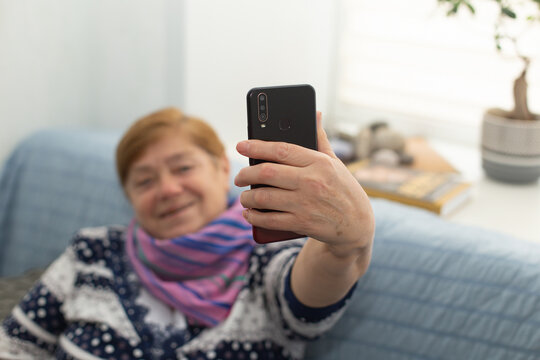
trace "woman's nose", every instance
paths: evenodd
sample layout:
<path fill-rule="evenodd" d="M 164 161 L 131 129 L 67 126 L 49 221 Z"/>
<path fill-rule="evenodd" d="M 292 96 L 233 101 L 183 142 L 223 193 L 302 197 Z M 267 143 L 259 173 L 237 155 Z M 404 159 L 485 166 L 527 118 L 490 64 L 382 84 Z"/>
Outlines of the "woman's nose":
<path fill-rule="evenodd" d="M 168 197 L 177 195 L 181 193 L 184 189 L 181 181 L 170 174 L 163 174 L 160 178 L 160 195 L 163 197 Z"/>

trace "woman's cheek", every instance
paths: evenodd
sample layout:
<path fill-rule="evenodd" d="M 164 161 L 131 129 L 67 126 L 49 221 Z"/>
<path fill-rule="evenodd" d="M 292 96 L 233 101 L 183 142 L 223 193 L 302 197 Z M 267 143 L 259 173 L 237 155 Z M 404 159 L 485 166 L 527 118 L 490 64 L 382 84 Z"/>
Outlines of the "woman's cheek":
<path fill-rule="evenodd" d="M 147 216 L 152 213 L 152 210 L 153 206 L 151 197 L 146 194 L 142 193 L 144 194 L 138 194 L 133 197 L 132 198 L 132 206 L 134 207 L 135 211 L 137 214 Z"/>
<path fill-rule="evenodd" d="M 150 216 L 153 214 L 156 206 L 155 198 L 151 196 L 148 196 L 144 197 L 142 205 L 144 210 L 145 215 Z"/>

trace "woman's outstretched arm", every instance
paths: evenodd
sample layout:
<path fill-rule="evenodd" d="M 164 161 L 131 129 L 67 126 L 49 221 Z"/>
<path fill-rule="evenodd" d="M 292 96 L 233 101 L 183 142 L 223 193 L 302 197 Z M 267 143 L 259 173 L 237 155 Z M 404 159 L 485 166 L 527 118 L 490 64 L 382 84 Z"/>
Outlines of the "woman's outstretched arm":
<path fill-rule="evenodd" d="M 303 304 L 313 307 L 323 307 L 339 301 L 366 271 L 369 265 L 375 226 L 373 214 L 369 200 L 365 192 L 346 167 L 334 154 L 321 123 L 321 116 L 318 112 L 317 119 L 319 152 L 291 144 L 250 140 L 241 142 L 236 146 L 239 153 L 245 156 L 270 161 L 242 169 L 234 181 L 239 186 L 258 184 L 270 185 L 242 192 L 241 201 L 246 210 L 244 216 L 252 225 L 270 229 L 293 231 L 300 234 L 305 234 L 309 237 L 297 258 L 293 267 L 291 277 L 291 286 L 295 295 Z M 268 212 L 261 212 L 254 209 L 272 209 L 278 211 Z"/>

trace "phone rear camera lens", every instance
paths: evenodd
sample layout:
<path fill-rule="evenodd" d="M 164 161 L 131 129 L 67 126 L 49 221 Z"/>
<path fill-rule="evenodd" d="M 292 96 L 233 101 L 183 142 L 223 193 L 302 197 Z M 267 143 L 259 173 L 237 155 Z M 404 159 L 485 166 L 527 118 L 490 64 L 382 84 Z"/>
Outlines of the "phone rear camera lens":
<path fill-rule="evenodd" d="M 264 95 L 260 95 L 259 99 L 261 100 L 259 101 L 264 101 L 265 100 L 265 96 Z"/>
<path fill-rule="evenodd" d="M 265 113 L 261 113 L 260 116 L 260 120 L 262 121 L 266 121 L 266 117 L 267 118 Z"/>
<path fill-rule="evenodd" d="M 265 111 L 266 108 L 265 105 L 261 105 L 260 108 L 261 111 Z"/>

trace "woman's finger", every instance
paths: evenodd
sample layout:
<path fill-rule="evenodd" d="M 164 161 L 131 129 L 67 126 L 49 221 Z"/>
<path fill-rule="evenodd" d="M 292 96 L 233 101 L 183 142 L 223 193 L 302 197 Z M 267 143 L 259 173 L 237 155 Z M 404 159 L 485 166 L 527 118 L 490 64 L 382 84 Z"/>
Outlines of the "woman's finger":
<path fill-rule="evenodd" d="M 255 189 L 244 191 L 240 196 L 240 202 L 245 208 L 256 209 L 262 209 L 293 213 L 296 211 L 299 202 L 297 199 L 298 195 L 296 192 L 272 187 L 260 187 Z"/>
<path fill-rule="evenodd" d="M 287 190 L 296 190 L 299 186 L 299 169 L 291 166 L 266 162 L 241 169 L 235 178 L 235 185 L 241 187 L 258 184 L 271 186 Z"/>
<path fill-rule="evenodd" d="M 254 226 L 271 230 L 283 230 L 290 231 L 302 234 L 304 229 L 301 227 L 297 217 L 290 213 L 273 211 L 269 212 L 263 212 L 256 209 L 247 209 L 242 213 L 247 221 Z"/>
<path fill-rule="evenodd" d="M 317 160 L 321 154 L 314 150 L 290 143 L 255 140 L 245 140 L 237 143 L 237 151 L 242 155 L 250 158 L 268 161 L 298 167 L 304 167 L 308 166 Z"/>

